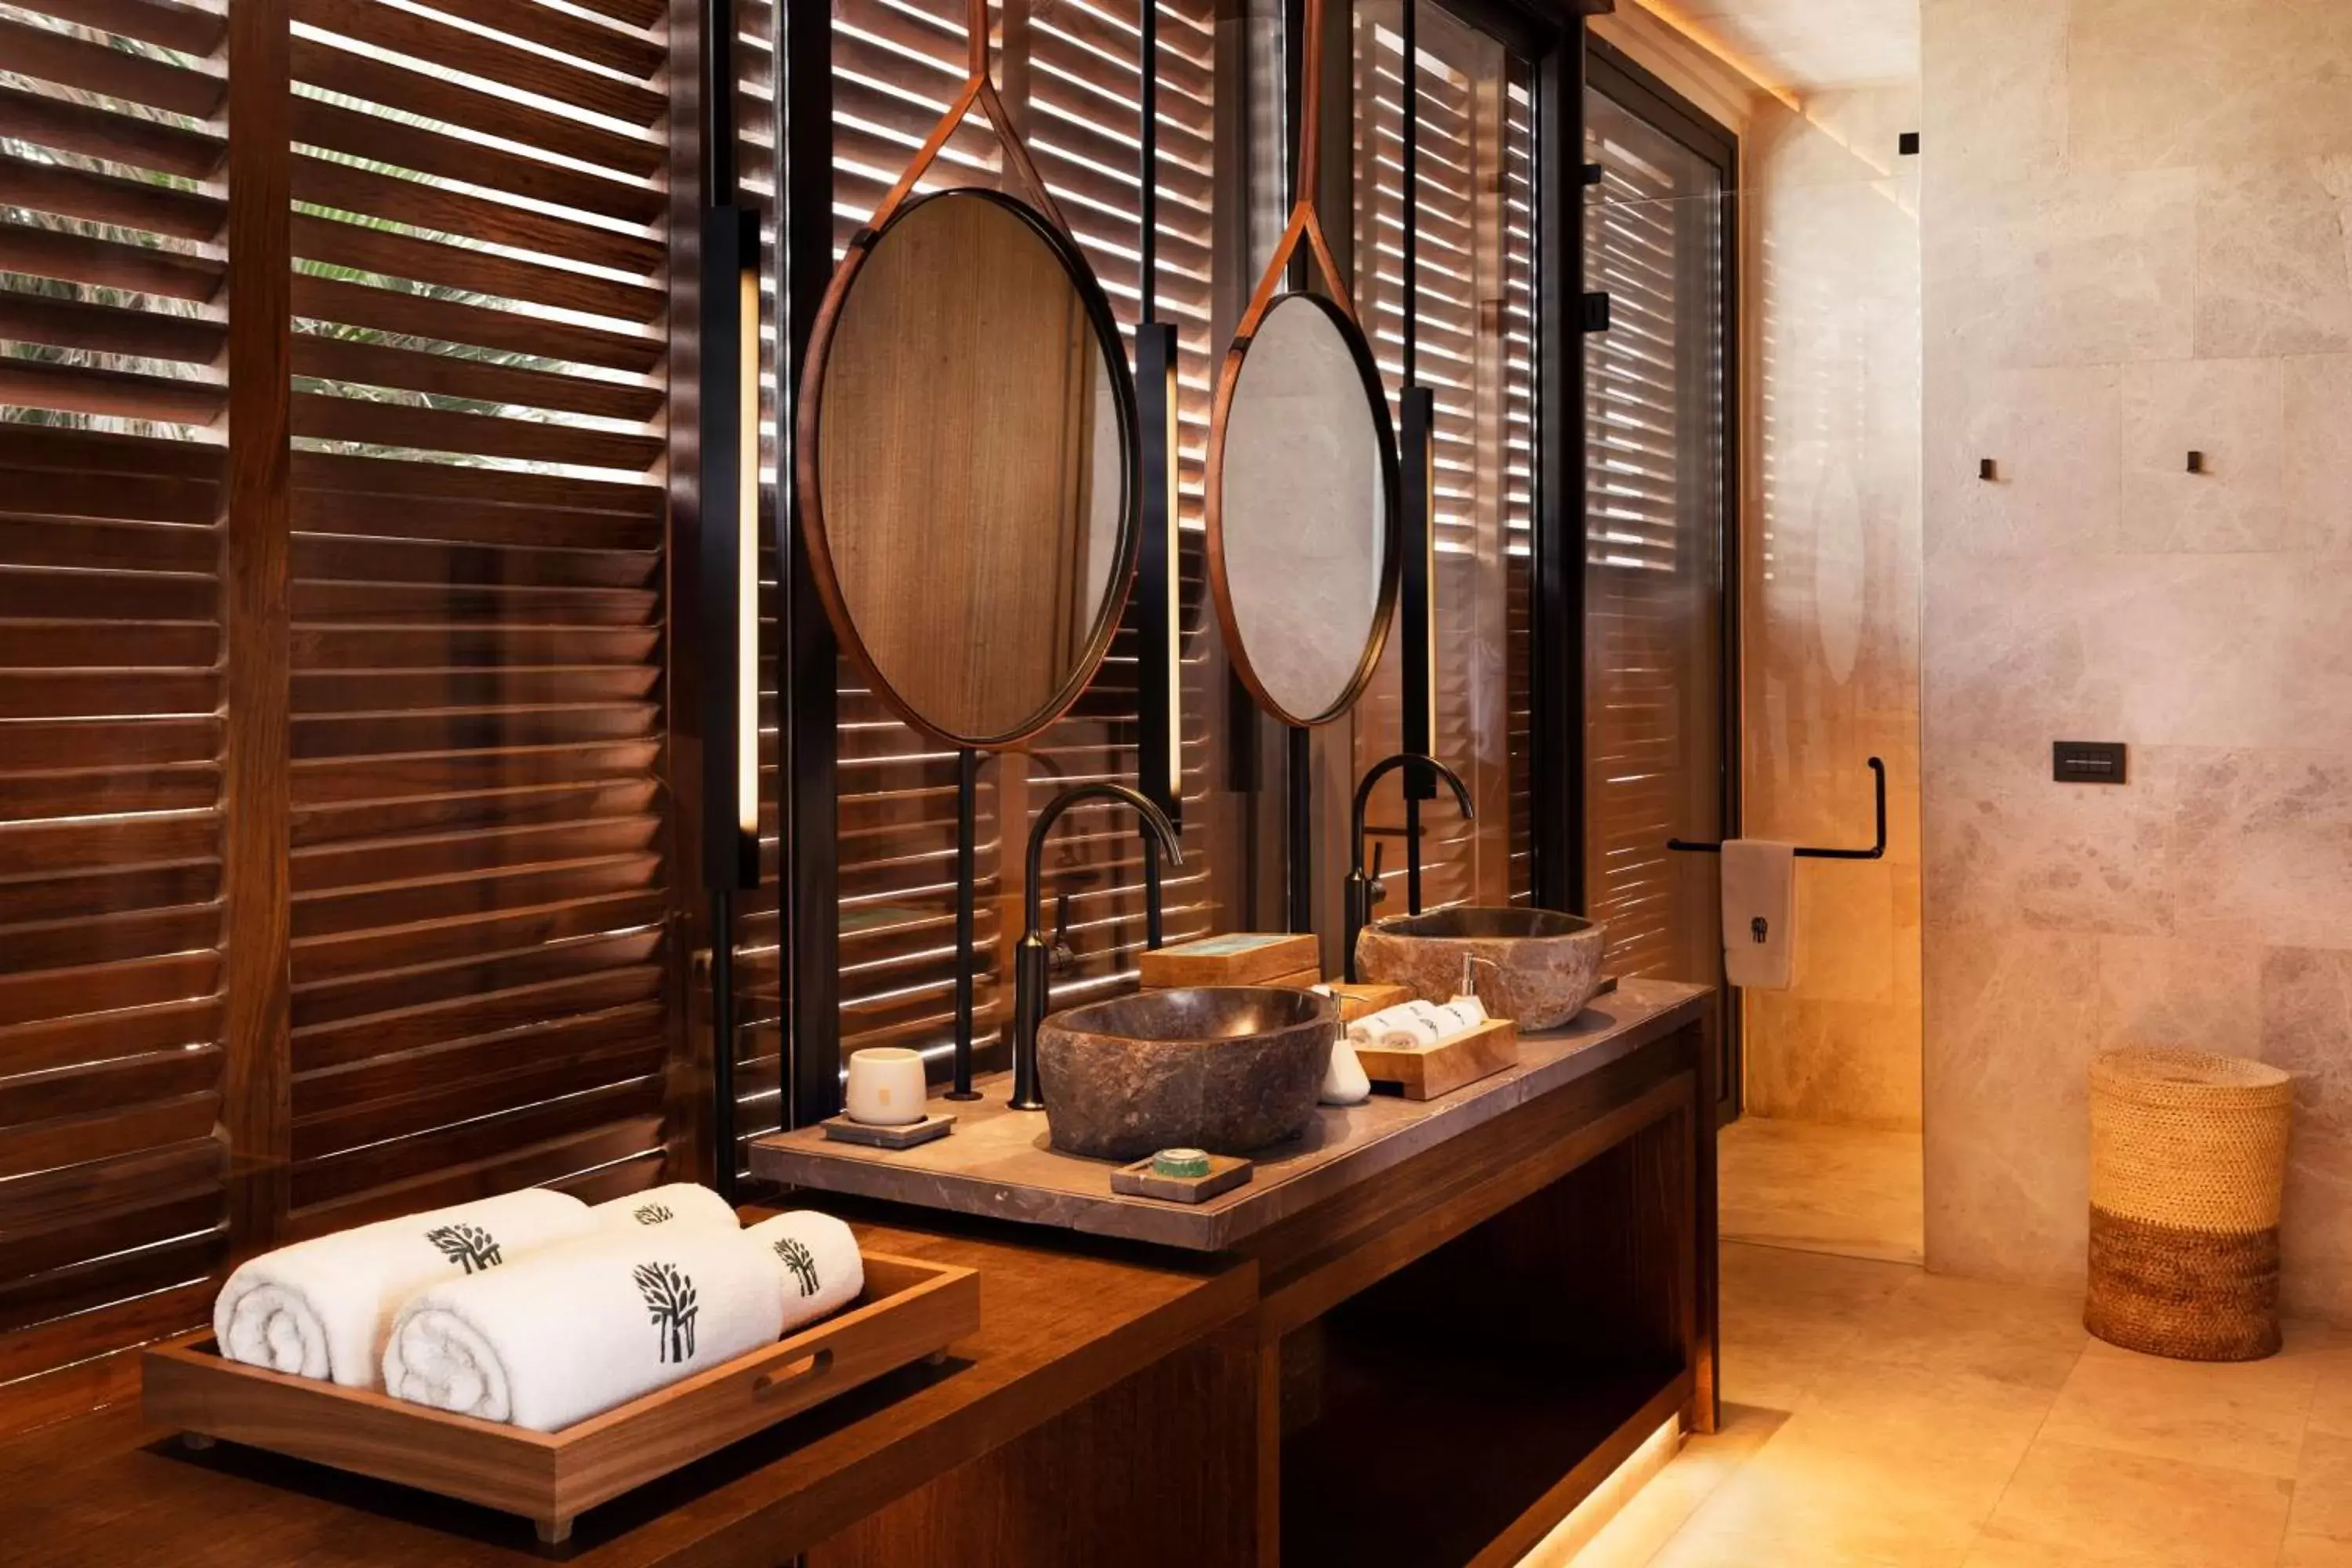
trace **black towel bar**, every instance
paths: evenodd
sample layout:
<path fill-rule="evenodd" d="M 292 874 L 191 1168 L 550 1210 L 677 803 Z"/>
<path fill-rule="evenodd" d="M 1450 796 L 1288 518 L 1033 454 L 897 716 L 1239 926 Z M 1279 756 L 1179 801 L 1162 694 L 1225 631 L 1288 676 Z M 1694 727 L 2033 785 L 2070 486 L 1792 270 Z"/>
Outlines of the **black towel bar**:
<path fill-rule="evenodd" d="M 1866 760 L 1874 774 L 1875 843 L 1867 849 L 1824 848 L 1800 847 L 1793 851 L 1797 858 L 1838 860 L 1873 860 L 1884 858 L 1886 842 L 1886 787 L 1885 765 L 1881 758 L 1874 756 Z M 1718 853 L 1722 847 L 1719 843 L 1699 843 L 1673 838 L 1667 841 L 1666 847 L 1672 851 Z"/>

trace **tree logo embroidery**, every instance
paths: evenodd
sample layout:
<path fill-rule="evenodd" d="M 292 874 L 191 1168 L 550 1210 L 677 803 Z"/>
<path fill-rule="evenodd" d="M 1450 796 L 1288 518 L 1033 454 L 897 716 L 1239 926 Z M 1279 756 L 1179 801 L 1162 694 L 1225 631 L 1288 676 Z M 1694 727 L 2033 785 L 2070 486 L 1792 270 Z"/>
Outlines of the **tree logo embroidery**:
<path fill-rule="evenodd" d="M 819 1285 L 814 1255 L 804 1243 L 793 1237 L 786 1237 L 774 1243 L 773 1250 L 794 1276 L 803 1298 L 814 1296 Z"/>
<path fill-rule="evenodd" d="M 633 1214 L 634 1220 L 642 1226 L 655 1226 L 671 1221 L 675 1216 L 673 1210 L 665 1205 L 649 1203 L 636 1208 Z"/>
<path fill-rule="evenodd" d="M 451 1262 L 461 1264 L 466 1274 L 470 1275 L 502 1264 L 499 1245 L 491 1235 L 480 1227 L 467 1223 L 438 1226 L 426 1232 L 424 1238 L 433 1245 Z"/>
<path fill-rule="evenodd" d="M 698 1310 L 696 1289 L 690 1279 L 670 1263 L 638 1265 L 632 1276 L 649 1310 L 650 1320 L 656 1330 L 658 1360 L 666 1363 L 682 1363 L 695 1354 L 695 1323 Z"/>

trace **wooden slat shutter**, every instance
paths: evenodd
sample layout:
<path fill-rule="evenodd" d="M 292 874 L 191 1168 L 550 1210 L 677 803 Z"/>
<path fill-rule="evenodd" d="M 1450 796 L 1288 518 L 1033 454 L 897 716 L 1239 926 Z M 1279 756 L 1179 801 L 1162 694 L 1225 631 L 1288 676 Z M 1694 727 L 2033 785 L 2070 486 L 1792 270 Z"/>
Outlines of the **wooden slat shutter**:
<path fill-rule="evenodd" d="M 604 1194 L 643 1184 L 663 1162 L 667 944 L 662 778 L 665 398 L 667 46 L 658 6 L 621 0 L 561 7 L 530 0 L 464 0 L 434 16 L 366 0 L 295 0 L 292 826 L 295 1220 L 307 1230 L 536 1182 Z"/>
<path fill-rule="evenodd" d="M 940 1059 L 952 1047 L 955 758 L 896 721 L 844 661 L 839 695 L 840 1052 L 885 1044 L 915 1047 Z M 998 12 L 998 79 L 1008 104 L 1027 128 L 1031 152 L 1124 323 L 1138 320 L 1138 33 L 1134 5 L 1060 4 Z M 1223 678 L 1212 662 L 1201 540 L 1200 489 L 1214 346 L 1212 342 L 1214 11 L 1206 0 L 1161 0 L 1160 313 L 1180 324 L 1188 712 L 1183 745 L 1188 801 L 1213 793 L 1210 756 L 1216 730 L 1203 688 Z M 871 212 L 962 81 L 963 7 L 955 0 L 843 0 L 834 16 L 835 253 Z M 1062 785 L 1097 777 L 1132 781 L 1135 768 L 1135 634 L 1123 627 L 1093 689 L 1025 752 L 984 762 L 979 803 L 976 1033 L 986 1043 L 1009 1015 L 1009 952 L 1018 920 L 1018 854 L 1029 816 Z M 1057 1003 L 1130 984 L 1144 936 L 1140 851 L 1131 817 L 1088 805 L 1067 815 L 1046 861 L 1054 890 L 1069 892 L 1075 965 L 1055 976 Z M 1169 940 L 1212 930 L 1215 916 L 1206 855 L 1162 881 Z M 925 184 L 995 184 L 1001 173 L 994 142 L 967 124 Z M 1203 819 L 1188 817 L 1187 837 L 1210 831 Z"/>
<path fill-rule="evenodd" d="M 1610 330 L 1587 336 L 1587 874 L 1590 913 L 1607 923 L 1612 972 L 1712 982 L 1720 971 L 1711 859 L 1667 852 L 1669 837 L 1719 837 L 1722 751 L 1721 617 L 1723 342 L 1720 178 L 1694 157 L 1596 92 L 1586 155 L 1604 171 L 1586 212 L 1586 287 L 1610 294 Z"/>
<path fill-rule="evenodd" d="M 164 0 L 107 7 L 37 3 L 0 20 L 0 1386 L 180 1327 L 200 1314 L 226 1244 L 226 1150 L 215 1135 L 223 1079 L 220 548 L 224 450 L 213 425 L 222 412 L 224 163 L 225 27 L 219 16 Z"/>
<path fill-rule="evenodd" d="M 1423 808 L 1423 907 L 1527 900 L 1531 875 L 1525 758 L 1528 754 L 1528 574 L 1534 510 L 1532 105 L 1521 68 L 1494 41 L 1425 5 L 1418 19 L 1417 302 L 1416 381 L 1435 390 L 1436 754 L 1470 784 L 1480 817 L 1464 825 L 1449 797 Z M 1403 384 L 1402 49 L 1393 5 L 1354 11 L 1354 268 L 1357 302 L 1392 398 Z M 1399 647 L 1394 640 L 1355 721 L 1355 765 L 1361 768 L 1397 750 L 1402 739 Z M 1402 781 L 1392 778 L 1375 796 L 1371 823 L 1389 841 L 1386 869 L 1403 869 Z M 1404 878 L 1394 876 L 1382 912 L 1404 910 Z"/>
<path fill-rule="evenodd" d="M 1207 601 L 1202 484 L 1213 375 L 1223 346 L 1212 323 L 1215 184 L 1214 6 L 1201 0 L 1159 5 L 1158 316 L 1179 331 L 1180 621 L 1188 674 L 1182 735 L 1187 867 L 1162 868 L 1164 939 L 1175 942 L 1218 929 L 1223 902 L 1209 871 L 1213 713 L 1202 689 L 1212 668 L 1200 642 L 1218 636 Z M 1089 9 L 1061 0 L 1030 20 L 1027 83 L 1039 163 L 1124 326 L 1139 321 L 1139 8 L 1132 4 Z M 1061 894 L 1069 896 L 1069 946 L 1077 956 L 1054 977 L 1053 1004 L 1066 1006 L 1132 989 L 1147 939 L 1141 840 L 1131 811 L 1091 803 L 1064 816 L 1045 862 L 1049 919 Z M 1132 784 L 1137 776 L 1138 633 L 1133 605 L 1093 686 L 1066 717 L 1039 739 L 1027 761 L 1023 829 L 1013 847 L 1025 843 L 1026 819 L 1067 784 L 1099 779 Z"/>

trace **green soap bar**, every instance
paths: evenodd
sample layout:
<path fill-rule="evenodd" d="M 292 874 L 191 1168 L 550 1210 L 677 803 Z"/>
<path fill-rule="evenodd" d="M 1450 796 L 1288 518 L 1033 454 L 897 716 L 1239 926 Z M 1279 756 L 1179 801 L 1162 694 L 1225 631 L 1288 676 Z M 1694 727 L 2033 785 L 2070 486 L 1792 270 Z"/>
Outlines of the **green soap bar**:
<path fill-rule="evenodd" d="M 1151 1169 L 1155 1175 L 1174 1178 L 1190 1178 L 1205 1177 L 1211 1173 L 1212 1164 L 1210 1157 L 1203 1150 L 1179 1148 L 1160 1152 L 1153 1157 Z"/>

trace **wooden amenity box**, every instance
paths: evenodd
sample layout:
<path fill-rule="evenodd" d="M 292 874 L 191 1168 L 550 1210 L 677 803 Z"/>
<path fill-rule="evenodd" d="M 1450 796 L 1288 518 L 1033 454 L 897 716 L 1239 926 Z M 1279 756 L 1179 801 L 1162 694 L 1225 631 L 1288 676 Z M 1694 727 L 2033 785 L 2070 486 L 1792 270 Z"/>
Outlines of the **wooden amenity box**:
<path fill-rule="evenodd" d="M 1391 1049 L 1358 1045 L 1357 1056 L 1377 1093 L 1391 1089 L 1410 1100 L 1427 1100 L 1517 1065 L 1519 1056 L 1517 1031 L 1514 1020 L 1491 1018 L 1477 1026 L 1432 1047 L 1419 1049 Z"/>
<path fill-rule="evenodd" d="M 1303 972 L 1315 971 L 1314 979 L 1320 979 L 1318 942 L 1313 933 L 1224 933 L 1139 954 L 1140 984 L 1150 988 L 1210 985 L 1291 984 Z"/>
<path fill-rule="evenodd" d="M 200 1331 L 147 1350 L 142 1365 L 142 1410 L 151 1422 L 182 1430 L 197 1445 L 226 1439 L 528 1517 L 549 1544 L 566 1541 L 579 1513 L 887 1373 L 936 1353 L 979 1330 L 979 1281 L 973 1269 L 873 1252 L 864 1258 L 866 1290 L 852 1307 L 796 1334 L 551 1434 L 429 1409 L 378 1393 L 282 1374 L 221 1358 L 209 1331 Z"/>

